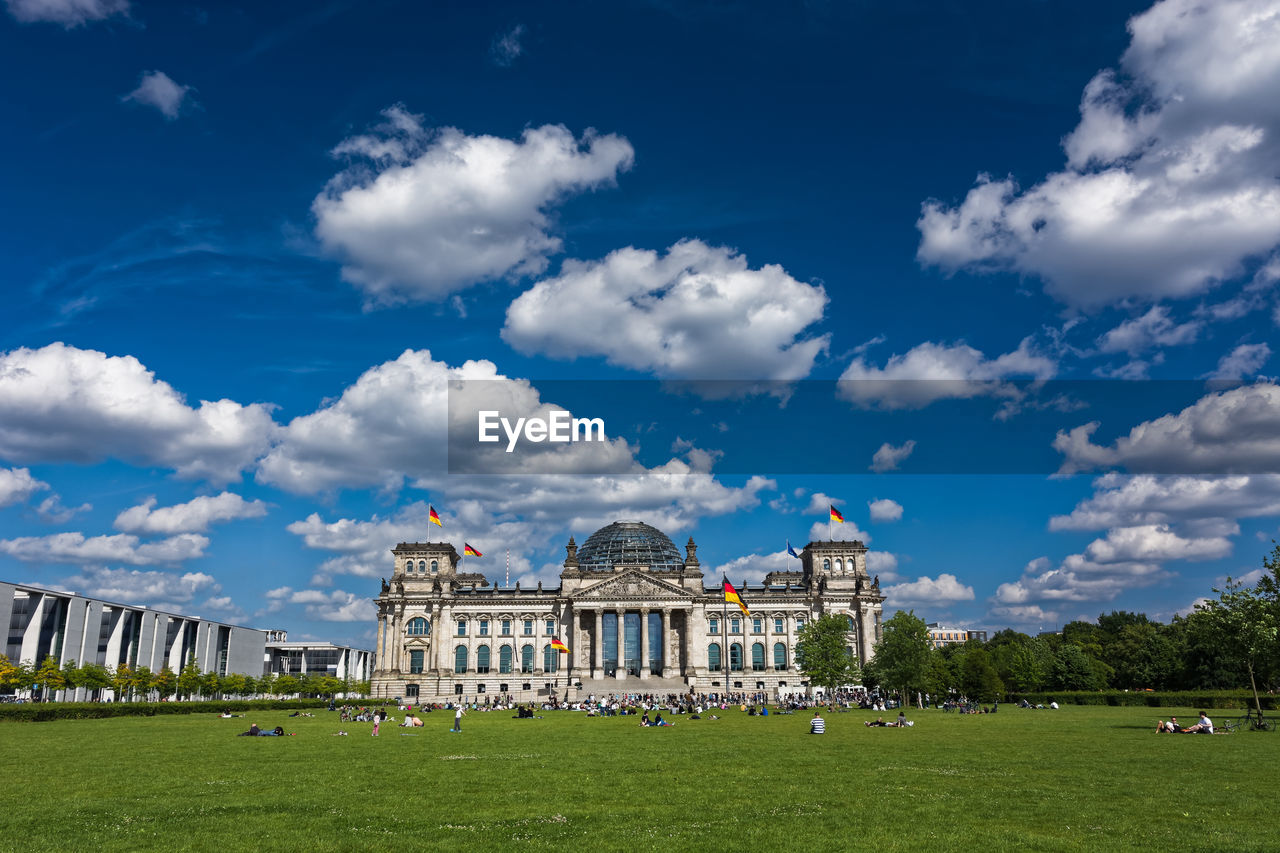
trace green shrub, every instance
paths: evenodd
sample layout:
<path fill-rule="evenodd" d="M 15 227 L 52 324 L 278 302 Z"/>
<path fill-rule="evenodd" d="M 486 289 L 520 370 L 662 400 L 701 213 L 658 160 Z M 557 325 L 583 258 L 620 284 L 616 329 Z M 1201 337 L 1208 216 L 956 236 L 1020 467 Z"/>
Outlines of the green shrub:
<path fill-rule="evenodd" d="M 0 722 L 44 722 L 57 720 L 98 719 L 115 717 L 213 713 L 229 710 L 234 713 L 255 710 L 288 710 L 327 707 L 328 699 L 314 699 L 165 702 L 157 703 L 130 702 L 112 703 L 34 703 L 0 705 Z"/>
<path fill-rule="evenodd" d="M 1210 709 L 1242 710 L 1252 706 L 1252 694 L 1245 691 L 1200 691 L 1145 692 L 1141 691 L 1071 691 L 1020 693 L 1009 694 L 1009 701 L 1016 703 L 1024 699 L 1034 705 L 1046 705 L 1055 700 L 1061 705 L 1078 705 L 1136 707 L 1168 707 Z M 1272 711 L 1278 708 L 1276 696 L 1261 696 L 1263 710 Z"/>

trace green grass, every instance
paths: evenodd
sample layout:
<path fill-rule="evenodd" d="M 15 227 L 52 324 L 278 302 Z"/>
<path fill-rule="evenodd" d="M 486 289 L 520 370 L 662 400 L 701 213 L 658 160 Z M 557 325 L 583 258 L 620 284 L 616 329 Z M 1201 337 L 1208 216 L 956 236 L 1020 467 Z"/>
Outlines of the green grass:
<path fill-rule="evenodd" d="M 833 849 L 922 850 L 1276 850 L 1274 783 L 1280 733 L 1157 737 L 1154 722 L 1171 709 L 1065 707 L 1057 712 L 1004 709 L 994 717 L 915 712 L 913 729 L 867 729 L 865 711 L 829 715 L 826 736 L 807 736 L 807 714 L 752 717 L 731 710 L 719 721 L 678 718 L 671 729 L 639 729 L 634 717 L 588 718 L 577 712 L 546 713 L 543 720 L 514 720 L 505 712 L 468 714 L 462 734 L 450 734 L 452 713 L 432 712 L 412 737 L 390 722 L 374 740 L 368 724 L 338 724 L 337 715 L 319 710 L 313 720 L 267 711 L 228 721 L 210 715 L 0 724 L 0 848 L 8 850 L 360 850 L 722 850 Z M 292 738 L 236 738 L 251 722 L 298 732 Z M 1172 709 L 1187 722 L 1195 709 Z M 342 726 L 350 737 L 330 736 Z"/>

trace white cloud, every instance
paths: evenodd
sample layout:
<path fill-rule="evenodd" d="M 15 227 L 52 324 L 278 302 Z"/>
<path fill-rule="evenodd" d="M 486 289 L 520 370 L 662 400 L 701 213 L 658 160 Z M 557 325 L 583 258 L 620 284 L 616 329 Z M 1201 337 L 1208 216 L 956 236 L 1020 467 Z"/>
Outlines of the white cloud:
<path fill-rule="evenodd" d="M 116 518 L 113 526 L 118 530 L 128 533 L 157 534 L 172 534 L 184 532 L 204 532 L 214 522 L 263 517 L 267 514 L 267 505 L 260 500 L 246 501 L 238 495 L 226 491 L 216 496 L 202 496 L 185 503 L 167 507 L 155 508 L 157 501 L 153 496 L 140 504 L 121 512 Z"/>
<path fill-rule="evenodd" d="M 895 446 L 887 442 L 883 443 L 873 456 L 872 464 L 869 466 L 870 470 L 880 473 L 897 469 L 903 460 L 909 457 L 916 447 L 916 441 L 912 439 L 905 442 L 901 445 Z"/>
<path fill-rule="evenodd" d="M 123 563 L 131 565 L 175 565 L 187 560 L 202 557 L 209 542 L 208 538 L 194 534 L 182 534 L 154 542 L 141 543 L 137 536 L 122 534 L 87 537 L 78 532 L 65 532 L 41 537 L 20 537 L 0 541 L 0 552 L 25 562 L 48 563 Z"/>
<path fill-rule="evenodd" d="M 1237 381 L 1255 376 L 1270 357 L 1271 349 L 1265 342 L 1256 344 L 1241 344 L 1220 359 L 1216 369 L 1210 374 L 1209 378 L 1233 381 Z"/>
<path fill-rule="evenodd" d="M 130 101 L 156 108 L 170 121 L 177 119 L 192 90 L 191 86 L 178 84 L 163 72 L 157 70 L 144 73 L 141 77 L 138 87 L 126 95 L 122 96 L 122 101 Z"/>
<path fill-rule="evenodd" d="M 950 345 L 927 342 L 918 345 L 906 353 L 892 355 L 883 368 L 869 365 L 862 356 L 856 357 L 841 375 L 838 385 L 839 396 L 860 406 L 890 409 L 921 408 L 939 399 L 965 399 L 982 396 L 990 396 L 1018 399 L 1023 392 L 1006 380 L 1017 377 L 1045 380 L 1056 375 L 1057 365 L 1052 359 L 1037 352 L 1030 337 L 1022 340 L 1016 350 L 989 360 L 981 351 L 962 343 Z"/>
<path fill-rule="evenodd" d="M 1231 552 L 1231 542 L 1223 536 L 1200 538 L 1184 538 L 1165 525 L 1150 524 L 1109 530 L 1105 538 L 1095 540 L 1087 546 L 1083 558 L 1069 557 L 1065 565 L 1078 570 L 1084 567 L 1084 560 L 1093 565 L 1101 564 L 1147 562 L 1164 562 L 1172 560 L 1189 560 L 1196 561 L 1216 559 L 1226 556 Z"/>
<path fill-rule="evenodd" d="M 940 573 L 936 580 L 923 575 L 915 581 L 893 585 L 884 589 L 887 603 L 893 606 L 900 606 L 904 604 L 944 604 L 974 600 L 974 588 L 960 583 L 956 576 L 948 573 Z"/>
<path fill-rule="evenodd" d="M 490 57 L 493 62 L 500 67 L 509 67 L 524 53 L 522 39 L 525 33 L 525 28 L 523 24 L 518 24 L 495 37 L 490 48 Z"/>
<path fill-rule="evenodd" d="M 634 150 L 624 138 L 589 131 L 579 140 L 564 126 L 552 125 L 526 129 L 519 142 L 491 136 L 469 136 L 452 127 L 432 131 L 422 126 L 421 118 L 397 106 L 384 111 L 385 123 L 370 133 L 345 140 L 334 149 L 335 154 L 362 160 L 336 175 L 313 203 L 317 235 L 327 251 L 344 259 L 343 277 L 363 290 L 370 305 L 442 300 L 450 294 L 484 281 L 541 274 L 550 255 L 560 251 L 562 241 L 551 234 L 547 209 L 569 194 L 613 184 L 618 173 L 631 167 Z"/>
<path fill-rule="evenodd" d="M 897 572 L 898 560 L 896 555 L 890 552 L 878 551 L 868 551 L 866 556 L 868 573 L 879 577 L 885 583 L 891 582 L 900 578 Z"/>
<path fill-rule="evenodd" d="M 68 507 L 63 504 L 59 495 L 53 494 L 41 501 L 35 509 L 38 516 L 42 522 L 53 524 L 59 524 L 67 522 L 77 514 L 82 512 L 86 512 L 92 509 L 91 504 L 85 503 L 75 507 Z"/>
<path fill-rule="evenodd" d="M 48 489 L 48 484 L 33 477 L 28 468 L 0 468 L 0 508 L 25 501 L 37 492 Z"/>
<path fill-rule="evenodd" d="M 846 518 L 844 523 L 821 521 L 813 522 L 809 531 L 810 541 L 852 541 L 857 540 L 866 544 L 871 542 L 872 538 L 870 534 L 860 529 L 856 523 Z"/>
<path fill-rule="evenodd" d="M 744 582 L 754 584 L 761 584 L 768 573 L 784 571 L 795 572 L 801 569 L 800 561 L 793 557 L 784 550 L 768 554 L 752 554 L 739 557 L 717 566 L 707 574 L 713 577 L 727 576 L 730 581 L 735 583 Z"/>
<path fill-rule="evenodd" d="M 1280 188 L 1274 181 L 1274 165 L 1280 140 L 1280 108 L 1274 94 L 1280 83 L 1280 20 L 1274 0 L 1163 0 L 1129 21 L 1131 42 L 1120 63 L 1124 74 L 1101 71 L 1084 90 L 1080 124 L 1064 141 L 1067 167 L 1022 192 L 1012 179 L 994 180 L 984 175 L 956 208 L 932 199 L 921 207 L 919 259 L 947 270 L 1000 268 L 1042 277 L 1049 292 L 1068 305 L 1089 307 L 1133 298 L 1153 301 L 1192 296 L 1241 271 L 1244 260 L 1270 251 L 1280 240 Z"/>
<path fill-rule="evenodd" d="M 171 605 L 191 602 L 197 595 L 212 595 L 222 589 L 212 576 L 201 573 L 185 573 L 180 576 L 160 571 L 145 571 L 87 567 L 77 576 L 66 579 L 65 584 L 85 595 L 127 604 L 150 604 Z"/>
<path fill-rule="evenodd" d="M 1052 446 L 1065 456 L 1058 473 L 1069 474 L 1096 468 L 1123 466 L 1133 472 L 1224 474 L 1240 472 L 1280 471 L 1280 386 L 1267 382 L 1207 395 L 1181 411 L 1139 424 L 1108 447 L 1092 443 L 1091 436 L 1101 424 L 1096 421 L 1057 434 Z"/>
<path fill-rule="evenodd" d="M 225 399 L 191 408 L 178 393 L 131 356 L 114 357 L 57 343 L 36 350 L 21 348 L 0 355 L 0 455 L 16 461 L 95 463 L 111 456 L 131 463 L 173 468 L 180 476 L 222 482 L 234 480 L 267 446 L 275 429 L 269 406 L 255 403 L 247 406 Z"/>
<path fill-rule="evenodd" d="M 829 517 L 829 511 L 832 506 L 839 506 L 844 505 L 845 501 L 843 499 L 835 498 L 821 492 L 815 492 L 811 494 L 809 502 L 804 512 L 811 515 L 820 515 L 825 518 Z"/>
<path fill-rule="evenodd" d="M 628 247 L 613 252 L 600 262 L 566 260 L 558 277 L 541 281 L 511 303 L 501 336 L 519 351 L 569 359 L 587 355 L 603 355 L 610 363 L 667 378 L 793 380 L 808 376 L 818 355 L 827 349 L 829 336 L 801 337 L 807 327 L 821 320 L 828 299 L 822 287 L 798 282 L 777 264 L 750 269 L 746 258 L 725 247 L 713 247 L 694 239 L 672 245 L 666 255 Z"/>
<path fill-rule="evenodd" d="M 103 20 L 114 15 L 127 15 L 130 7 L 128 0 L 6 0 L 6 4 L 11 15 L 21 23 L 48 22 L 59 24 L 69 29 L 95 21 Z"/>
<path fill-rule="evenodd" d="M 1004 620 L 1013 625 L 1030 627 L 1034 626 L 1037 631 L 1047 625 L 1053 626 L 1059 623 L 1059 612 L 1046 610 L 1038 605 L 1004 605 L 991 607 L 988 612 L 991 618 Z"/>
<path fill-rule="evenodd" d="M 1052 517 L 1049 530 L 1088 530 L 1191 522 L 1205 519 L 1280 516 L 1280 475 L 1238 475 L 1218 477 L 1123 475 L 1112 472 L 1095 479 L 1093 496 L 1078 504 L 1069 515 Z"/>
<path fill-rule="evenodd" d="M 868 502 L 871 521 L 889 522 L 901 520 L 903 513 L 903 506 L 890 499 L 880 499 Z"/>
<path fill-rule="evenodd" d="M 1163 306 L 1152 306 L 1146 313 L 1139 317 L 1123 322 L 1100 337 L 1098 342 L 1099 350 L 1104 353 L 1125 352 L 1133 356 L 1154 346 L 1164 347 L 1186 345 L 1194 342 L 1203 326 L 1202 322 L 1193 320 L 1182 324 L 1176 324 L 1170 317 L 1168 309 Z"/>

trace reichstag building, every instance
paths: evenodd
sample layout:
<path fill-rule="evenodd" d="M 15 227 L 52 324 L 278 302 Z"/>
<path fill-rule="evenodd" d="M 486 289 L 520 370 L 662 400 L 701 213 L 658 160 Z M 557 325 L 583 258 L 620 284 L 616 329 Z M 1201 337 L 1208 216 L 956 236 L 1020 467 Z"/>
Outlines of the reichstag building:
<path fill-rule="evenodd" d="M 708 587 L 691 537 L 683 557 L 667 535 L 645 523 L 619 520 L 596 531 L 580 547 L 570 537 L 558 588 L 497 588 L 481 574 L 460 570 L 458 550 L 450 543 L 401 543 L 392 550 L 395 565 L 378 598 L 377 650 L 371 688 L 374 698 L 402 697 L 415 702 L 510 696 L 521 702 L 554 695 L 568 699 L 617 693 L 732 692 L 804 693 L 808 686 L 795 663 L 797 636 L 807 622 L 829 612 L 847 617 L 849 651 L 865 664 L 881 632 L 883 594 L 866 569 L 866 548 L 861 541 L 811 541 L 800 553 L 800 570 L 768 573 L 763 584 L 738 589 L 750 616 L 731 604 L 726 617 L 723 589 L 717 578 Z M 552 648 L 553 637 L 569 648 L 568 654 Z"/>

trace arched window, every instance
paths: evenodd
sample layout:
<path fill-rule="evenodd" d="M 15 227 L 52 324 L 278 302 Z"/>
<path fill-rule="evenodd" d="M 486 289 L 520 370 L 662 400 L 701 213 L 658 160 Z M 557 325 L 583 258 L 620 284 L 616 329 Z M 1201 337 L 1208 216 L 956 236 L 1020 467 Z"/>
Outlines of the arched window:
<path fill-rule="evenodd" d="M 455 652 L 455 673 L 462 674 L 467 671 L 468 661 L 468 651 L 466 647 L 462 645 L 457 645 Z"/>
<path fill-rule="evenodd" d="M 831 560 L 828 558 L 824 558 L 823 563 L 823 569 L 827 571 L 831 570 Z"/>
<path fill-rule="evenodd" d="M 544 671 L 550 673 L 558 672 L 558 658 L 559 652 L 553 649 L 550 644 L 546 644 L 543 649 L 544 659 Z"/>
<path fill-rule="evenodd" d="M 500 650 L 499 673 L 506 674 L 512 672 L 513 656 L 513 651 L 511 646 L 503 645 Z"/>
<path fill-rule="evenodd" d="M 841 558 L 837 558 L 835 562 L 835 569 L 838 573 L 843 571 L 843 562 Z"/>
<path fill-rule="evenodd" d="M 852 616 L 846 615 L 846 630 L 849 632 L 853 632 L 856 630 L 856 626 Z"/>
<path fill-rule="evenodd" d="M 418 570 L 425 573 L 426 569 L 426 565 L 425 561 L 419 561 L 418 566 Z"/>
<path fill-rule="evenodd" d="M 477 673 L 485 674 L 489 672 L 490 668 L 490 649 L 488 645 L 480 645 L 477 650 L 477 662 L 476 669 Z"/>
<path fill-rule="evenodd" d="M 429 623 L 424 617 L 415 617 L 408 622 L 407 629 L 407 634 L 411 636 L 424 636 L 429 634 Z"/>
<path fill-rule="evenodd" d="M 430 565 L 431 573 L 438 573 L 438 560 L 432 559 Z"/>
<path fill-rule="evenodd" d="M 733 643 L 730 647 L 730 670 L 739 672 L 743 670 L 744 661 L 743 660 L 743 649 L 741 644 L 737 643 Z"/>
<path fill-rule="evenodd" d="M 752 656 L 752 667 L 753 671 L 761 671 L 765 670 L 765 653 L 763 644 L 759 643 L 754 643 L 751 650 Z"/>
<path fill-rule="evenodd" d="M 855 655 L 854 650 L 852 646 L 845 646 L 845 652 L 847 656 L 851 661 L 855 660 Z"/>
<path fill-rule="evenodd" d="M 717 643 L 711 643 L 708 648 L 708 668 L 713 672 L 720 670 L 722 668 L 721 653 L 721 646 Z"/>
<path fill-rule="evenodd" d="M 524 645 L 521 651 L 521 671 L 524 673 L 532 673 L 534 666 L 534 649 L 532 645 Z"/>
<path fill-rule="evenodd" d="M 778 670 L 782 670 L 787 668 L 787 656 L 785 644 L 779 642 L 774 645 L 774 668 Z"/>

